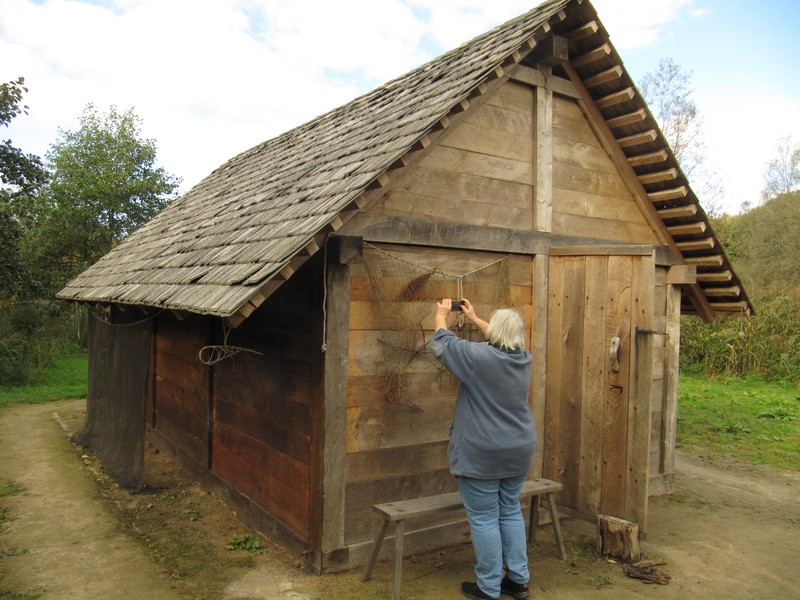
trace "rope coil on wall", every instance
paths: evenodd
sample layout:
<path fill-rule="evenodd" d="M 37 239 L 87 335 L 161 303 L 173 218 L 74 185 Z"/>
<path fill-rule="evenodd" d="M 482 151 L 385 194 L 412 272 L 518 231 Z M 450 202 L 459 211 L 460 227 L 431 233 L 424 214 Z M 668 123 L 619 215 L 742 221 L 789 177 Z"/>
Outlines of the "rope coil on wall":
<path fill-rule="evenodd" d="M 200 361 L 209 366 L 236 355 L 242 352 L 247 352 L 259 355 L 264 354 L 255 350 L 237 346 L 228 345 L 228 337 L 231 330 L 231 326 L 223 322 L 224 337 L 222 345 L 209 345 L 205 346 L 199 350 L 198 355 Z"/>

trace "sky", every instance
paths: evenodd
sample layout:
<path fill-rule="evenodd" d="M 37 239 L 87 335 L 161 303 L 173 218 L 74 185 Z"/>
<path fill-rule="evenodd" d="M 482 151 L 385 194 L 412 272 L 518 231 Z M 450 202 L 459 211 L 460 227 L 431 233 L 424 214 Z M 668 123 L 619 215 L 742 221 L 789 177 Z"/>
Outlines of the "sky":
<path fill-rule="evenodd" d="M 0 82 L 25 77 L 28 114 L 16 117 L 0 136 L 26 152 L 44 156 L 61 131 L 77 130 L 82 111 L 90 102 L 100 111 L 133 109 L 142 122 L 142 136 L 156 141 L 159 166 L 182 178 L 185 192 L 229 158 L 344 103 L 537 6 L 538 0 L 127 0 L 0 0 Z M 782 138 L 800 145 L 800 1 L 791 0 L 593 0 L 593 4 L 628 72 L 637 83 L 667 57 L 691 75 L 692 94 L 702 117 L 708 164 L 718 172 L 725 192 L 715 209 L 732 214 L 742 211 L 742 203 L 759 203 L 767 162 L 775 157 Z"/>

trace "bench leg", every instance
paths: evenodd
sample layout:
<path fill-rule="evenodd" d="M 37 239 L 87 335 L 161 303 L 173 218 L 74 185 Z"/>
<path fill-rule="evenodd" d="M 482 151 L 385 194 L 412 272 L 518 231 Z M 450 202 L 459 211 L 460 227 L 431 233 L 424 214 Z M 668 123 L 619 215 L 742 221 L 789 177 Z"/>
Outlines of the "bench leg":
<path fill-rule="evenodd" d="M 368 581 L 371 577 L 372 572 L 377 560 L 389 523 L 389 519 L 383 519 L 381 528 L 375 540 L 372 553 L 362 576 L 362 582 Z"/>
<path fill-rule="evenodd" d="M 528 529 L 528 543 L 535 543 L 539 517 L 540 495 L 535 495 L 530 498 L 530 509 Z"/>
<path fill-rule="evenodd" d="M 558 547 L 558 555 L 561 560 L 566 560 L 566 553 L 562 534 L 560 526 L 560 522 L 553 492 L 547 494 L 548 505 L 554 532 L 554 533 Z"/>
<path fill-rule="evenodd" d="M 396 522 L 395 541 L 395 556 L 394 575 L 392 595 L 392 600 L 401 600 L 401 581 L 403 561 L 403 552 L 404 538 L 405 520 L 400 520 Z"/>

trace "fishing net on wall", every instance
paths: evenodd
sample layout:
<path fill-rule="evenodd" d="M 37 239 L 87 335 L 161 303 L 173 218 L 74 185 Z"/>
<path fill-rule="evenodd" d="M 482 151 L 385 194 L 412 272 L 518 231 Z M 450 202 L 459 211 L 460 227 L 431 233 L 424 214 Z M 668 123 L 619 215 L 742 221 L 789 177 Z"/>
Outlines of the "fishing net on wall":
<path fill-rule="evenodd" d="M 432 319 L 435 311 L 435 303 L 443 298 L 468 298 L 483 319 L 488 319 L 494 309 L 511 306 L 509 260 L 507 256 L 465 273 L 453 273 L 447 265 L 423 265 L 365 243 L 363 260 L 378 307 L 380 322 L 380 341 L 383 357 L 383 373 L 386 383 L 384 397 L 390 403 L 420 409 L 404 391 L 404 376 L 408 374 L 414 360 L 426 356 L 426 344 L 432 333 L 428 323 L 427 339 L 423 324 L 424 319 Z M 453 328 L 464 340 L 483 341 L 483 334 L 460 313 Z M 441 369 L 439 363 L 431 358 L 432 362 Z"/>

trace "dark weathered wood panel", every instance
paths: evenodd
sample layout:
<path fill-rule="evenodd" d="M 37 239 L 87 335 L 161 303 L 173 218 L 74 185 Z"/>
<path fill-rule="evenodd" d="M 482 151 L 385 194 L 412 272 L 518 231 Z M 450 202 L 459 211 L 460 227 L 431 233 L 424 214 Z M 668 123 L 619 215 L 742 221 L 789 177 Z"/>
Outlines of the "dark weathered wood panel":
<path fill-rule="evenodd" d="M 213 411 L 214 423 L 211 467 L 213 472 L 249 497 L 277 519 L 302 536 L 307 537 L 311 528 L 312 482 L 312 421 L 320 385 L 318 371 L 314 365 L 321 350 L 321 293 L 317 292 L 322 281 L 322 252 L 307 262 L 236 329 L 218 331 L 216 343 L 242 348 L 241 352 L 214 365 L 213 390 Z M 317 442 L 324 445 L 324 434 Z"/>
<path fill-rule="evenodd" d="M 202 465 L 206 463 L 208 415 L 208 369 L 198 358 L 198 351 L 207 343 L 209 328 L 207 319 L 195 316 L 182 321 L 168 313 L 158 317 L 154 346 L 155 354 L 153 380 L 153 395 L 154 427 L 170 442 L 183 449 L 192 460 Z"/>
<path fill-rule="evenodd" d="M 309 460 L 310 452 L 309 435 L 308 431 L 298 431 L 291 428 L 278 416 L 279 413 L 266 414 L 256 407 L 245 405 L 236 400 L 226 400 L 218 397 L 215 406 L 215 421 L 234 428 L 306 464 Z"/>
<path fill-rule="evenodd" d="M 259 504 L 276 518 L 304 537 L 308 535 L 308 517 L 309 501 L 307 489 L 294 488 L 269 476 L 260 466 L 249 462 L 224 445 L 215 441 L 213 445 L 214 471 L 216 475 Z"/>

